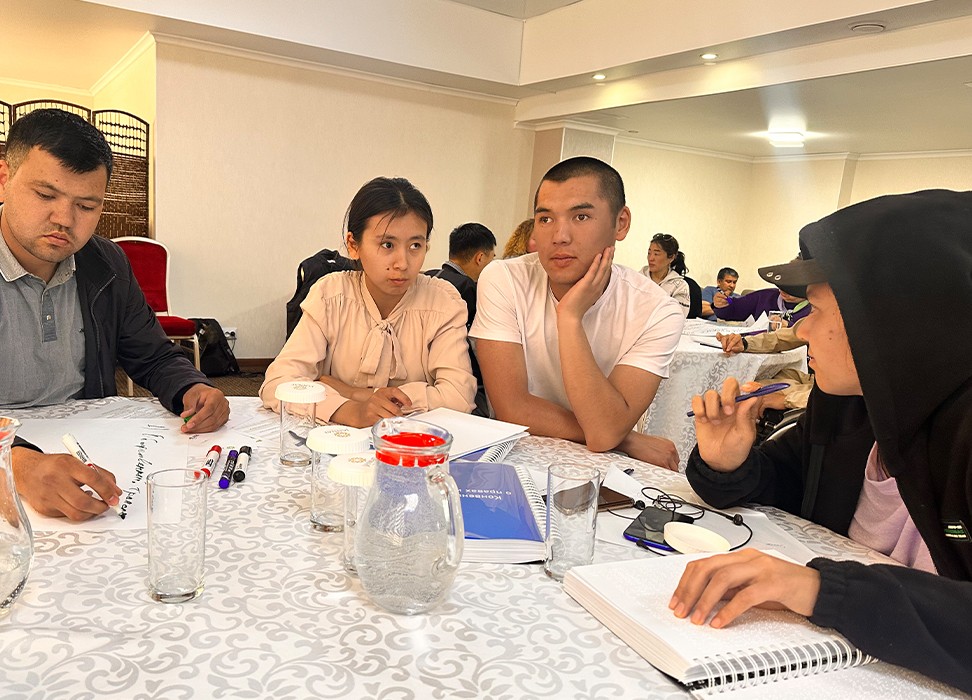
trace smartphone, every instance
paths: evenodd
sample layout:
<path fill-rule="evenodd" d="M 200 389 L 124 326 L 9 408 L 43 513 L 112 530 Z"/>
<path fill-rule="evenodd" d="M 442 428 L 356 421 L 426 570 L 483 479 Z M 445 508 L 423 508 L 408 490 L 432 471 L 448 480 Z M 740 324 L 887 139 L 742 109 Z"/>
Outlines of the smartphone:
<path fill-rule="evenodd" d="M 618 492 L 602 485 L 599 490 L 598 497 L 598 511 L 621 509 L 633 506 L 635 500 Z"/>
<path fill-rule="evenodd" d="M 554 501 L 555 506 L 561 513 L 570 514 L 580 512 L 589 506 L 593 497 L 593 485 L 588 483 L 580 486 L 562 491 L 556 494 Z M 598 502 L 597 507 L 598 511 L 618 509 L 633 506 L 634 500 L 602 485 L 599 489 L 597 496 Z M 543 495 L 544 503 L 548 497 Z"/>
<path fill-rule="evenodd" d="M 694 518 L 673 511 L 652 506 L 648 506 L 632 522 L 623 533 L 625 539 L 638 543 L 642 543 L 652 548 L 667 551 L 676 551 L 671 547 L 664 542 L 664 527 L 666 523 L 673 521 L 690 523 L 694 522 Z"/>

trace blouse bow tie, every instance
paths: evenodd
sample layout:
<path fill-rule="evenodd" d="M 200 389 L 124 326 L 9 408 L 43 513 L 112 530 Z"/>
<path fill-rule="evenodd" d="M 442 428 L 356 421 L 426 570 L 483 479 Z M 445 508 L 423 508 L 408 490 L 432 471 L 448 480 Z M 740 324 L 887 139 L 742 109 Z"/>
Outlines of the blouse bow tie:
<path fill-rule="evenodd" d="M 386 320 L 381 320 L 374 325 L 367 335 L 360 371 L 365 374 L 370 374 L 375 377 L 377 386 L 387 385 L 389 380 L 403 380 L 407 377 L 405 365 L 402 359 L 400 342 L 391 324 Z"/>

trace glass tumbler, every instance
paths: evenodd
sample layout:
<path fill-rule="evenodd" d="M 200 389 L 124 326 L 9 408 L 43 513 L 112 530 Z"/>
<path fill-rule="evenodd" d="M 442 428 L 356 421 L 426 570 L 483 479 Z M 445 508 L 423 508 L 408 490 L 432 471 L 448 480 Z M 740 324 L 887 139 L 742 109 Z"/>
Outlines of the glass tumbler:
<path fill-rule="evenodd" d="M 316 404 L 326 397 L 326 387 L 322 383 L 305 381 L 296 381 L 279 384 L 275 391 L 275 398 L 280 402 L 279 409 L 280 420 L 279 437 L 279 461 L 284 466 L 305 466 L 311 464 L 311 452 L 306 443 L 308 434 L 316 425 Z"/>

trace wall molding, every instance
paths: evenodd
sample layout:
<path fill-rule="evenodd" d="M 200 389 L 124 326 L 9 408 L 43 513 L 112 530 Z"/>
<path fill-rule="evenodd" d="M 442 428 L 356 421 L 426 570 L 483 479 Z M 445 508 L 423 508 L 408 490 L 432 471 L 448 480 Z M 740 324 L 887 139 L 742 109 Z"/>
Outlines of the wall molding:
<path fill-rule="evenodd" d="M 90 92 L 80 89 L 65 87 L 53 84 L 40 83 L 36 82 L 5 78 L 0 78 L 0 86 L 7 85 L 39 91 L 79 96 L 89 98 L 93 95 Z"/>
<path fill-rule="evenodd" d="M 514 106 L 518 103 L 517 99 L 503 97 L 455 88 L 448 88 L 406 79 L 383 76 L 365 71 L 337 67 L 302 59 L 281 56 L 267 52 L 233 47 L 221 44 L 160 33 L 152 33 L 156 43 L 203 51 L 238 58 L 320 73 L 431 93 L 492 103 Z"/>
<path fill-rule="evenodd" d="M 624 144 L 648 147 L 663 150 L 710 157 L 739 162 L 752 163 L 755 157 L 744 155 L 699 148 L 659 142 L 629 136 L 617 135 L 616 141 Z"/>
<path fill-rule="evenodd" d="M 141 57 L 142 54 L 155 47 L 156 42 L 151 32 L 145 32 L 133 46 L 110 68 L 90 87 L 90 94 L 94 95 L 99 92 L 126 70 Z"/>

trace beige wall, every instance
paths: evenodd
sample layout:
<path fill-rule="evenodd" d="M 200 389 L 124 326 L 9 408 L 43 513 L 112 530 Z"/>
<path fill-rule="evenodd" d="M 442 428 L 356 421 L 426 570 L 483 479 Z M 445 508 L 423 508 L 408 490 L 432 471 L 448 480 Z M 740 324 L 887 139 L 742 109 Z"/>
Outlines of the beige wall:
<path fill-rule="evenodd" d="M 0 76 L 0 100 L 12 105 L 21 102 L 44 99 L 52 99 L 76 104 L 91 109 L 93 104 L 93 97 L 89 94 L 71 90 L 65 90 L 55 86 L 26 84 L 21 82 L 5 80 Z"/>
<path fill-rule="evenodd" d="M 344 210 L 361 184 L 378 175 L 407 177 L 430 198 L 436 221 L 426 267 L 438 266 L 446 256 L 448 231 L 464 221 L 481 221 L 504 240 L 527 208 L 533 133 L 513 127 L 513 105 L 343 76 L 159 42 L 157 67 L 156 174 L 156 237 L 168 245 L 173 253 L 172 308 L 182 315 L 212 316 L 240 330 L 235 352 L 241 358 L 273 357 L 284 343 L 284 305 L 293 293 L 297 263 L 322 248 L 341 245 Z"/>
<path fill-rule="evenodd" d="M 901 156 L 897 157 L 863 158 L 859 161 L 851 195 L 853 203 L 885 194 L 910 192 L 921 189 L 942 188 L 965 191 L 972 190 L 972 152 L 963 151 L 950 154 Z"/>
<path fill-rule="evenodd" d="M 617 262 L 638 270 L 645 265 L 649 241 L 656 232 L 674 234 L 685 254 L 690 276 L 702 285 L 713 284 L 718 268 L 729 265 L 735 267 L 741 264 L 741 232 L 746 230 L 746 219 L 752 186 L 752 164 L 748 161 L 668 149 L 619 139 L 615 145 L 614 165 L 624 180 L 627 200 L 632 212 L 632 228 L 626 239 L 619 244 L 616 255 Z"/>

